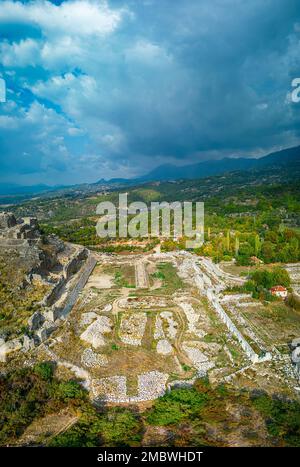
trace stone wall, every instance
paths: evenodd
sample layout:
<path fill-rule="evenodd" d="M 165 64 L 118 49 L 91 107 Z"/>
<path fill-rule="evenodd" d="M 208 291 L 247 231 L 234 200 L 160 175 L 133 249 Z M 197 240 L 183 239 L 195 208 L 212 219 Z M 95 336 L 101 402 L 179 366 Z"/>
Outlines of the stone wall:
<path fill-rule="evenodd" d="M 68 315 L 75 303 L 81 290 L 82 290 L 88 280 L 90 275 L 95 267 L 97 263 L 96 258 L 92 255 L 90 255 L 86 262 L 82 271 L 81 271 L 79 280 L 68 296 L 68 298 L 64 305 L 61 315 L 64 317 Z"/>
<path fill-rule="evenodd" d="M 207 296 L 210 302 L 214 308 L 217 312 L 222 321 L 227 327 L 232 334 L 236 337 L 240 344 L 243 349 L 250 360 L 253 361 L 257 360 L 258 356 L 251 347 L 234 324 L 225 311 L 219 302 L 216 296 L 214 296 L 211 290 L 207 290 Z"/>
<path fill-rule="evenodd" d="M 88 255 L 88 250 L 85 248 L 80 248 L 79 250 L 75 252 L 73 256 L 68 263 L 64 266 L 63 271 L 63 275 L 66 280 L 67 280 L 80 269 L 82 261 L 87 259 Z"/>
<path fill-rule="evenodd" d="M 58 299 L 61 292 L 66 282 L 65 276 L 61 276 L 58 281 L 50 291 L 45 296 L 41 302 L 41 306 L 45 307 L 49 307 L 53 305 L 56 300 Z"/>
<path fill-rule="evenodd" d="M 11 213 L 7 213 L 4 212 L 0 213 L 0 229 L 10 229 L 10 228 L 15 226 L 17 223 L 15 216 Z"/>
<path fill-rule="evenodd" d="M 36 218 L 29 217 L 23 218 L 16 220 L 15 216 L 11 213 L 0 213 L 0 238 L 23 239 L 23 240 L 30 239 L 34 239 L 40 237 L 40 234 L 38 228 L 38 223 Z"/>
<path fill-rule="evenodd" d="M 70 277 L 79 271 L 82 265 L 84 260 L 88 257 L 88 250 L 85 248 L 79 248 L 73 255 L 66 265 L 64 266 L 62 275 L 58 281 L 48 294 L 44 298 L 41 303 L 42 306 L 49 307 L 53 305 L 56 302 L 60 295 L 64 286 L 65 286 Z"/>
<path fill-rule="evenodd" d="M 37 329 L 36 334 L 40 343 L 49 337 L 50 334 L 55 330 L 57 326 L 55 322 L 60 319 L 65 319 L 72 309 L 78 298 L 78 295 L 85 285 L 87 281 L 97 262 L 96 258 L 92 255 L 90 255 L 85 263 L 79 273 L 78 281 L 76 283 L 68 293 L 64 302 L 62 305 L 58 306 L 53 305 L 50 309 L 46 310 L 42 313 L 43 317 L 43 321 L 41 322 L 41 326 Z"/>
<path fill-rule="evenodd" d="M 207 276 L 202 274 L 198 266 L 194 263 L 194 270 L 196 274 L 194 278 L 195 282 L 201 293 L 205 292 L 210 303 L 213 307 L 219 316 L 222 321 L 228 329 L 236 338 L 249 359 L 254 363 L 261 361 L 269 360 L 272 358 L 270 353 L 266 353 L 265 355 L 261 356 L 256 353 L 241 333 L 237 328 L 220 303 L 218 297 L 213 291 L 213 287 L 208 285 L 204 278 Z"/>

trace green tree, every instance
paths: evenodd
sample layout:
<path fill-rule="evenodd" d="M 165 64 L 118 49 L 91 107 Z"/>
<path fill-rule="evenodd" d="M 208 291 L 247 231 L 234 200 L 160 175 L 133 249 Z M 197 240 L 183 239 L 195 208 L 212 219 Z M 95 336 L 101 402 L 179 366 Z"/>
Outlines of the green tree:
<path fill-rule="evenodd" d="M 141 439 L 142 429 L 142 425 L 138 416 L 131 410 L 118 407 L 112 409 L 98 417 L 97 421 L 93 425 L 91 429 L 91 434 L 97 435 L 103 439 L 106 446 L 129 446 L 134 444 Z"/>
<path fill-rule="evenodd" d="M 260 252 L 261 246 L 260 238 L 258 234 L 255 235 L 254 243 L 255 255 L 258 256 Z"/>
<path fill-rule="evenodd" d="M 261 254 L 264 261 L 264 262 L 269 263 L 275 261 L 276 257 L 275 250 L 275 245 L 269 241 L 264 241 L 261 248 Z"/>
<path fill-rule="evenodd" d="M 235 238 L 235 255 L 236 257 L 239 255 L 239 251 L 240 245 L 239 238 L 237 235 Z"/>
<path fill-rule="evenodd" d="M 193 388 L 189 389 L 184 388 L 180 389 L 174 389 L 162 397 L 155 401 L 154 405 L 147 415 L 147 421 L 153 425 L 170 425 L 178 423 L 184 419 L 193 418 L 197 415 L 208 399 L 207 394 L 200 392 Z"/>

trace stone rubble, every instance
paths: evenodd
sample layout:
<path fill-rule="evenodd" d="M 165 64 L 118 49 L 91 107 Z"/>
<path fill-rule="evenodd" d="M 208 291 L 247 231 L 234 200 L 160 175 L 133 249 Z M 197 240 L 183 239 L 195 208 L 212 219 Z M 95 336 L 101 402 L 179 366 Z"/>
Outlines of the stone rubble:
<path fill-rule="evenodd" d="M 103 401 L 116 402 L 120 402 L 127 399 L 127 395 L 126 376 L 112 376 L 108 377 L 99 379 L 93 379 L 91 385 L 91 391 L 93 396 L 96 400 Z"/>
<path fill-rule="evenodd" d="M 197 327 L 197 324 L 199 320 L 199 316 L 191 305 L 190 303 L 182 302 L 180 302 L 179 305 L 181 307 L 185 314 L 188 324 L 188 331 L 196 336 L 200 338 L 203 338 L 206 334 L 206 332 L 202 330 Z"/>
<path fill-rule="evenodd" d="M 99 316 L 93 323 L 89 325 L 87 329 L 80 335 L 80 339 L 92 345 L 96 349 L 102 346 L 106 346 L 106 341 L 104 337 L 104 333 L 105 334 L 111 333 L 112 329 L 112 320 L 105 316 Z"/>
<path fill-rule="evenodd" d="M 136 346 L 140 346 L 143 338 L 147 321 L 147 317 L 146 313 L 127 313 L 122 316 L 119 334 L 120 340 L 126 344 Z"/>
<path fill-rule="evenodd" d="M 163 330 L 163 323 L 161 318 L 159 314 L 156 317 L 154 333 L 154 339 L 157 340 L 163 338 L 165 338 L 165 334 Z"/>
<path fill-rule="evenodd" d="M 172 353 L 173 353 L 173 348 L 172 346 L 167 339 L 162 339 L 157 342 L 157 346 L 156 349 L 157 353 L 164 355 L 168 355 Z"/>
<path fill-rule="evenodd" d="M 91 348 L 86 348 L 83 352 L 81 356 L 81 361 L 84 366 L 91 368 L 96 368 L 106 366 L 108 365 L 108 358 L 106 355 L 102 354 L 98 354 L 94 352 Z"/>
<path fill-rule="evenodd" d="M 195 341 L 189 341 L 183 343 L 182 347 L 186 354 L 193 364 L 193 366 L 197 369 L 198 377 L 202 377 L 206 376 L 208 370 L 214 367 L 215 365 L 213 362 L 209 361 L 208 357 L 198 348 L 199 342 Z"/>
<path fill-rule="evenodd" d="M 167 327 L 166 332 L 167 336 L 171 339 L 175 339 L 178 331 L 178 324 L 176 320 L 174 320 L 172 312 L 165 311 L 160 313 L 161 318 L 167 322 Z"/>
<path fill-rule="evenodd" d="M 86 312 L 88 313 L 83 313 L 81 319 L 80 323 L 80 327 L 84 327 L 90 325 L 93 321 L 99 317 L 99 315 L 94 312 Z"/>
<path fill-rule="evenodd" d="M 149 371 L 151 372 L 144 373 L 138 376 L 138 396 L 127 396 L 127 380 L 125 376 L 114 376 L 92 381 L 91 387 L 92 393 L 96 401 L 103 401 L 119 403 L 134 403 L 153 400 L 165 394 L 166 390 L 166 386 L 169 375 L 158 371 Z"/>

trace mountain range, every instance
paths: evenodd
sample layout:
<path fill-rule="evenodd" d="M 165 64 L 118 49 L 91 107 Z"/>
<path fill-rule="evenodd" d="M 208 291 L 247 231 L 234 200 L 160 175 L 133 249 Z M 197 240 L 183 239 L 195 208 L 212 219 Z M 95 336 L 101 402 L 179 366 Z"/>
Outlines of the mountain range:
<path fill-rule="evenodd" d="M 266 156 L 259 158 L 224 158 L 220 160 L 208 160 L 196 164 L 192 164 L 180 167 L 169 164 L 162 165 L 156 168 L 152 171 L 138 179 L 140 181 L 162 181 L 184 179 L 194 179 L 223 174 L 228 172 L 267 168 L 274 169 L 277 167 L 290 166 L 300 166 L 300 146 L 291 148 L 272 153 Z"/>
<path fill-rule="evenodd" d="M 110 180 L 100 179 L 96 183 L 79 185 L 51 187 L 43 184 L 30 186 L 23 186 L 14 184 L 0 183 L 0 195 L 17 195 L 30 196 L 63 190 L 82 189 L 89 191 L 94 191 L 98 185 L 109 188 L 110 186 L 133 185 L 147 182 L 202 178 L 230 172 L 251 170 L 270 169 L 270 171 L 282 168 L 288 168 L 297 172 L 300 168 L 300 146 L 297 146 L 272 153 L 260 158 L 225 158 L 218 160 L 209 160 L 184 166 L 178 166 L 170 164 L 165 164 L 157 167 L 145 175 L 132 179 L 115 178 Z"/>

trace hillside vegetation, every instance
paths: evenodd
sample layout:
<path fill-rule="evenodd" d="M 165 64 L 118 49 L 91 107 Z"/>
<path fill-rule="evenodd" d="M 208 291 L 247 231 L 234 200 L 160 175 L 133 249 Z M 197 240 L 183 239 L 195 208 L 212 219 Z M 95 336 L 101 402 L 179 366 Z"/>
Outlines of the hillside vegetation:
<path fill-rule="evenodd" d="M 150 201 L 203 201 L 205 205 L 205 245 L 196 253 L 212 257 L 216 262 L 236 258 L 239 265 L 250 265 L 253 255 L 265 263 L 299 261 L 300 257 L 300 184 L 286 172 L 287 179 L 283 181 L 283 174 L 274 175 L 266 174 L 262 179 L 261 174 L 237 172 L 193 181 L 159 182 L 128 189 L 128 203 L 135 201 L 143 201 L 149 206 Z M 97 222 L 96 205 L 102 201 L 111 201 L 118 205 L 118 191 L 111 191 L 106 194 L 80 196 L 76 194 L 54 199 L 46 199 L 30 201 L 14 208 L 18 215 L 37 215 L 41 221 L 45 233 L 55 233 L 65 240 L 105 251 L 147 251 L 155 245 L 156 239 L 147 240 L 143 247 L 124 242 L 116 243 L 114 239 L 101 239 L 97 236 L 95 227 Z M 175 242 L 167 238 L 163 244 L 163 251 L 185 248 L 185 238 Z"/>
<path fill-rule="evenodd" d="M 67 410 L 77 417 L 77 422 L 54 437 L 36 439 L 35 444 L 55 446 L 137 446 L 145 445 L 180 446 L 218 446 L 239 445 L 298 446 L 300 441 L 300 406 L 298 402 L 285 400 L 275 395 L 271 397 L 265 393 L 240 391 L 222 385 L 215 388 L 211 387 L 206 379 L 199 379 L 192 388 L 174 389 L 154 402 L 150 408 L 139 410 L 133 407 L 94 407 L 89 401 L 86 391 L 74 380 L 60 381 L 55 375 L 55 368 L 46 361 L 29 368 L 24 368 L 0 377 L 0 446 L 14 445 L 32 422 L 42 420 L 51 414 Z"/>

